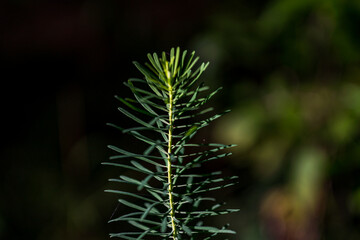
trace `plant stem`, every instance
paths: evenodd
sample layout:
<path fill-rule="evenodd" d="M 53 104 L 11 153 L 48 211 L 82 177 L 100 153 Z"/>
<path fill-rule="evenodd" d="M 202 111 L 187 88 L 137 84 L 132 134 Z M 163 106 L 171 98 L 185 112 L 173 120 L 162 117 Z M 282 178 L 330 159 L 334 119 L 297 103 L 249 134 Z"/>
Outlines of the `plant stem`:
<path fill-rule="evenodd" d="M 170 213 L 171 222 L 173 235 L 173 240 L 177 240 L 177 231 L 175 223 L 175 216 L 174 209 L 173 196 L 172 191 L 173 193 L 172 178 L 171 158 L 172 150 L 172 141 L 173 121 L 174 121 L 173 116 L 173 91 L 171 85 L 169 88 L 169 117 L 168 144 L 168 152 L 167 150 L 168 155 L 167 162 L 168 177 L 168 181 L 169 187 L 168 185 L 169 201 L 169 205 L 171 210 Z"/>

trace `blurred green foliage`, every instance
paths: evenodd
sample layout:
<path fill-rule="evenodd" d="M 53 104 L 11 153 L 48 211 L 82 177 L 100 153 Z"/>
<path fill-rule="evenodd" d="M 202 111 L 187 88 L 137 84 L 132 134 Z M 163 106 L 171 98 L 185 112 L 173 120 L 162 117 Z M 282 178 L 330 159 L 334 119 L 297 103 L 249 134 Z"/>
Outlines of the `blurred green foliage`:
<path fill-rule="evenodd" d="M 211 62 L 206 77 L 207 84 L 213 87 L 224 86 L 222 94 L 213 103 L 216 109 L 232 108 L 232 112 L 220 119 L 201 137 L 224 143 L 237 143 L 233 156 L 219 166 L 240 177 L 240 185 L 223 195 L 229 206 L 238 208 L 242 211 L 226 219 L 239 234 L 235 239 L 258 240 L 360 239 L 360 31 L 360 0 L 269 0 L 183 1 L 179 3 L 159 0 L 148 2 L 139 0 L 130 2 L 100 1 L 76 1 L 59 6 L 39 1 L 38 6 L 31 6 L 24 1 L 8 2 L 2 9 L 6 25 L 1 50 L 6 53 L 1 58 L 8 68 L 4 71 L 13 77 L 8 82 L 14 85 L 1 102 L 14 101 L 14 107 L 4 107 L 16 127 L 4 130 L 1 158 L 7 160 L 1 168 L 0 239 L 104 239 L 114 226 L 107 226 L 108 213 L 122 211 L 111 204 L 115 200 L 102 193 L 107 178 L 121 173 L 100 167 L 99 163 L 109 157 L 105 145 L 116 144 L 135 149 L 125 137 L 113 134 L 104 127 L 106 121 L 116 121 L 115 101 L 111 101 L 111 94 L 122 94 L 122 82 L 135 74 L 135 69 L 130 68 L 131 60 L 140 59 L 147 53 L 179 45 L 184 49 L 195 50 L 202 59 Z"/>
<path fill-rule="evenodd" d="M 359 134 L 360 108 L 359 35 L 357 29 L 360 23 L 360 5 L 358 1 L 301 1 L 279 0 L 267 2 L 262 9 L 256 9 L 250 4 L 238 4 L 237 8 L 231 8 L 230 4 L 213 16 L 208 32 L 199 38 L 197 45 L 201 46 L 202 42 L 212 42 L 212 47 L 217 46 L 222 54 L 220 71 L 214 76 L 228 83 L 225 103 L 233 105 L 233 113 L 220 120 L 214 131 L 213 138 L 223 142 L 235 142 L 239 145 L 235 155 L 231 160 L 233 165 L 242 168 L 249 168 L 251 175 L 255 180 L 249 194 L 241 194 L 239 198 L 252 198 L 256 206 L 261 206 L 260 217 L 252 222 L 243 217 L 238 227 L 242 229 L 258 228 L 258 234 L 244 231 L 242 239 L 360 239 L 358 203 L 358 191 L 360 183 Z M 244 211 L 254 212 L 255 206 Z"/>

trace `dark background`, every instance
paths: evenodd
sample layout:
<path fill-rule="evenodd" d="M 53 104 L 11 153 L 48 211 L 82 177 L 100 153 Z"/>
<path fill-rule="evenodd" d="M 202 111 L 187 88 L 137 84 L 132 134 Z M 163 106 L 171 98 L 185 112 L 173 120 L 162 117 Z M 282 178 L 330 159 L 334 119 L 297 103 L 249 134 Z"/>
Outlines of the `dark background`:
<path fill-rule="evenodd" d="M 122 227 L 107 224 L 117 205 L 115 196 L 103 193 L 107 186 L 107 178 L 118 175 L 117 170 L 99 165 L 113 153 L 105 147 L 110 144 L 134 147 L 134 143 L 114 130 L 105 126 L 106 121 L 117 123 L 127 121 L 115 110 L 119 104 L 112 96 L 116 94 L 126 96 L 130 94 L 122 83 L 131 77 L 141 76 L 132 64 L 133 59 L 144 63 L 147 53 L 167 51 L 176 46 L 196 52 L 202 60 L 212 62 L 202 79 L 213 88 L 223 85 L 224 89 L 210 104 L 220 111 L 231 108 L 232 112 L 216 122 L 198 137 L 212 141 L 237 144 L 233 156 L 218 163 L 225 173 L 240 176 L 240 184 L 222 193 L 229 206 L 240 208 L 240 212 L 219 220 L 215 223 L 230 222 L 237 235 L 231 239 L 262 240 L 360 239 L 360 67 L 360 31 L 360 2 L 356 0 L 313 0 L 193 1 L 45 1 L 3 0 L 0 5 L 1 142 L 0 191 L 0 239 L 68 239 L 107 239 L 108 232 Z"/>

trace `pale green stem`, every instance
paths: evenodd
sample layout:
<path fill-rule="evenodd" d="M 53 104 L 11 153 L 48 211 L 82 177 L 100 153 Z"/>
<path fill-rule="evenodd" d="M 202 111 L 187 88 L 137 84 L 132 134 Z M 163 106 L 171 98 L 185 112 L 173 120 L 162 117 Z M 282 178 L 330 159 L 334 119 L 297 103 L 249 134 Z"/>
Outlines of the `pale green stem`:
<path fill-rule="evenodd" d="M 171 160 L 172 146 L 172 142 L 173 120 L 174 122 L 173 115 L 173 91 L 171 85 L 169 88 L 169 117 L 168 144 L 168 152 L 167 150 L 168 156 L 167 160 L 168 182 L 169 186 L 168 187 L 169 198 L 170 214 L 172 228 L 173 234 L 173 240 L 177 240 L 177 231 L 175 221 L 174 205 L 173 200 L 173 196 L 172 173 Z"/>

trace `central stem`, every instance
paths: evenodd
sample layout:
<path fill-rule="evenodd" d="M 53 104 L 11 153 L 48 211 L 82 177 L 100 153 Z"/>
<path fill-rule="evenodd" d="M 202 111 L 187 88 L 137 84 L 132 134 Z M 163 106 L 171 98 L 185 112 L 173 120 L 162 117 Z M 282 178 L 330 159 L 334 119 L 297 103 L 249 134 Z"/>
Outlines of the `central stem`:
<path fill-rule="evenodd" d="M 173 115 L 173 91 L 171 85 L 169 88 L 169 121 L 168 140 L 169 138 L 168 145 L 168 152 L 167 150 L 168 156 L 167 160 L 168 180 L 168 185 L 169 183 L 168 189 L 169 197 L 170 215 L 172 228 L 173 236 L 173 240 L 177 240 L 177 231 L 175 223 L 175 216 L 174 209 L 173 196 L 172 173 L 171 160 L 172 148 L 172 144 L 173 120 L 174 122 Z"/>

